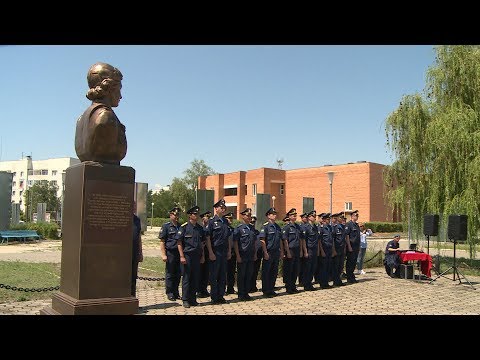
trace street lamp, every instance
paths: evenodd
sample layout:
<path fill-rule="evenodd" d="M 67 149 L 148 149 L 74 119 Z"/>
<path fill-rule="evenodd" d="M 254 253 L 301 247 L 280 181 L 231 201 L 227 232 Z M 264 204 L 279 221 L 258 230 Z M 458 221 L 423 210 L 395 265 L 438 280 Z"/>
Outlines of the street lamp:
<path fill-rule="evenodd" d="M 153 210 L 154 202 L 152 202 L 151 205 L 151 227 L 153 230 Z"/>
<path fill-rule="evenodd" d="M 328 179 L 330 187 L 330 215 L 332 212 L 332 187 L 334 175 L 334 172 L 332 171 L 328 172 L 327 173 Z"/>
<path fill-rule="evenodd" d="M 272 196 L 272 205 L 273 209 L 275 206 L 274 205 L 276 198 L 275 196 Z"/>

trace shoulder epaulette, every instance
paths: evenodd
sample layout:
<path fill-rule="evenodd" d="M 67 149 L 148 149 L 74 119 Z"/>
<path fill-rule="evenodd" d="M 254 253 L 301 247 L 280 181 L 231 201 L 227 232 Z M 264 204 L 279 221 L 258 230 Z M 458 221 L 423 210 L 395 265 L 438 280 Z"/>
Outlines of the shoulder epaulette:
<path fill-rule="evenodd" d="M 187 222 L 186 222 L 181 225 L 182 227 L 187 225 L 189 223 Z"/>
<path fill-rule="evenodd" d="M 266 222 L 262 225 L 265 226 L 269 224 L 269 222 Z"/>

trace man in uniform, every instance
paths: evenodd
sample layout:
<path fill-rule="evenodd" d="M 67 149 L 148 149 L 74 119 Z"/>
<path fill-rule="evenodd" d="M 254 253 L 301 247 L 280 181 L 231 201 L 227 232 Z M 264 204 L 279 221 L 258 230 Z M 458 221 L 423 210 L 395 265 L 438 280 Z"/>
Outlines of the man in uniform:
<path fill-rule="evenodd" d="M 303 236 L 304 232 L 305 225 L 308 223 L 308 215 L 306 212 L 301 215 L 301 221 L 300 225 L 299 225 L 302 232 L 302 238 L 301 242 L 302 244 L 300 253 L 299 266 L 299 275 L 298 277 L 299 283 L 302 287 L 303 285 L 303 279 L 306 260 L 306 258 L 305 254 L 307 253 L 305 239 Z"/>
<path fill-rule="evenodd" d="M 344 226 L 338 219 L 342 216 L 342 212 L 336 214 L 332 214 L 332 230 L 333 242 L 335 251 L 335 255 L 333 257 L 332 272 L 333 286 L 341 286 L 345 285 L 341 279 L 341 275 L 343 271 L 343 266 L 345 258 L 345 235 L 346 237 Z"/>
<path fill-rule="evenodd" d="M 355 277 L 354 272 L 359 251 L 360 247 L 360 230 L 359 226 L 357 222 L 358 221 L 359 213 L 357 209 L 351 213 L 351 220 L 347 223 L 345 228 L 346 238 L 346 245 L 347 249 L 346 256 L 346 270 L 347 282 L 352 284 L 358 282 Z"/>
<path fill-rule="evenodd" d="M 306 257 L 304 272 L 303 281 L 304 290 L 309 291 L 313 291 L 314 289 L 312 282 L 317 264 L 317 258 L 319 253 L 319 249 L 318 236 L 319 238 L 318 228 L 315 222 L 316 216 L 316 211 L 314 210 L 307 214 L 308 219 L 308 223 L 304 227 L 304 236 L 306 244 L 306 253 L 304 253 L 304 257 Z"/>
<path fill-rule="evenodd" d="M 233 218 L 233 214 L 234 213 L 230 212 L 226 214 L 225 213 L 224 217 L 227 221 L 228 226 L 229 230 L 229 234 L 228 239 L 230 252 L 227 256 L 227 267 L 226 280 L 227 288 L 225 294 L 234 294 L 235 292 L 234 288 L 235 282 L 235 277 L 236 269 L 237 265 L 235 252 L 233 248 L 232 236 L 233 236 L 234 229 L 232 226 Z"/>
<path fill-rule="evenodd" d="M 210 295 L 213 304 L 218 304 L 227 303 L 224 298 L 226 282 L 226 275 L 227 253 L 231 252 L 229 241 L 228 242 L 229 230 L 228 225 L 223 217 L 226 207 L 224 199 L 220 199 L 214 206 L 215 216 L 209 220 L 206 228 L 207 238 L 207 247 L 209 255 L 210 264 L 209 273 L 209 279 L 211 288 Z"/>
<path fill-rule="evenodd" d="M 203 227 L 197 223 L 199 208 L 198 206 L 194 206 L 186 212 L 189 216 L 189 220 L 180 226 L 176 236 L 177 243 L 180 259 L 182 274 L 182 294 L 183 306 L 187 308 L 198 305 L 196 297 L 198 286 L 200 267 L 200 263 L 204 261 L 204 247 L 206 239 Z"/>
<path fill-rule="evenodd" d="M 167 297 L 170 301 L 175 301 L 176 299 L 180 299 L 179 290 L 179 286 L 181 274 L 180 263 L 180 258 L 178 250 L 177 241 L 175 238 L 180 226 L 178 221 L 181 210 L 179 207 L 175 207 L 169 211 L 170 221 L 163 224 L 159 234 L 160 244 L 160 254 L 163 261 L 166 262 L 165 277 L 165 289 Z"/>
<path fill-rule="evenodd" d="M 276 220 L 277 212 L 274 208 L 270 208 L 266 213 L 268 220 L 261 228 L 259 236 L 263 252 L 262 277 L 262 291 L 265 297 L 272 297 L 277 295 L 274 291 L 275 283 L 278 273 L 278 268 L 280 256 L 283 252 L 283 243 L 281 240 L 281 229 L 275 221 Z"/>
<path fill-rule="evenodd" d="M 287 281 L 286 280 L 286 276 L 285 267 L 287 259 L 286 253 L 282 254 L 281 253 L 282 265 L 282 276 L 283 282 L 286 286 Z M 282 235 L 285 228 L 285 227 L 289 225 L 290 221 L 288 214 L 286 214 L 284 218 L 282 220 L 284 223 L 284 227 L 282 227 Z M 284 245 L 284 249 L 286 252 L 286 249 Z"/>
<path fill-rule="evenodd" d="M 233 241 L 238 269 L 237 279 L 238 297 L 240 301 L 246 301 L 252 299 L 248 293 L 250 288 L 253 271 L 253 264 L 256 259 L 255 243 L 256 239 L 255 229 L 250 225 L 251 217 L 251 208 L 247 208 L 241 212 L 242 219 L 244 223 L 239 225 L 235 230 L 233 236 Z"/>
<path fill-rule="evenodd" d="M 200 266 L 200 274 L 199 287 L 197 295 L 200 298 L 205 298 L 211 296 L 207 289 L 208 284 L 209 280 L 209 259 L 207 254 L 204 261 Z M 202 220 L 202 224 L 204 231 L 212 214 L 211 211 L 207 211 L 199 215 Z M 207 253 L 206 250 L 205 248 L 205 253 Z"/>
<path fill-rule="evenodd" d="M 325 213 L 322 217 L 322 226 L 319 230 L 319 243 L 321 256 L 320 257 L 320 276 L 319 278 L 320 288 L 325 289 L 332 288 L 329 284 L 329 279 L 331 274 L 332 262 L 332 258 L 335 254 L 335 250 L 333 246 L 332 230 L 330 224 L 330 213 Z"/>
<path fill-rule="evenodd" d="M 295 208 L 291 208 L 287 214 L 289 221 L 284 227 L 282 231 L 282 239 L 284 243 L 284 247 L 286 256 L 283 262 L 283 271 L 287 293 L 292 294 L 297 293 L 296 282 L 299 270 L 299 262 L 303 236 L 300 226 L 296 223 L 297 213 Z"/>
<path fill-rule="evenodd" d="M 263 252 L 259 237 L 259 231 L 255 227 L 257 219 L 257 216 L 252 216 L 250 224 L 255 234 L 255 247 L 256 255 L 253 266 L 253 273 L 251 279 L 250 287 L 248 292 L 251 293 L 258 291 L 257 284 L 257 280 L 263 256 Z"/>

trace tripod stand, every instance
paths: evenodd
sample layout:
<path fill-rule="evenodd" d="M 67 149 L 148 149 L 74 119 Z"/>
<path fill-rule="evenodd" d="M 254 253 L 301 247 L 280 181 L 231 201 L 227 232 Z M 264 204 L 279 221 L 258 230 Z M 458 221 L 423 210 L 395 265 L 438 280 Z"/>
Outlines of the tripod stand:
<path fill-rule="evenodd" d="M 440 274 L 429 282 L 429 284 L 431 284 L 439 278 L 451 270 L 453 270 L 453 281 L 456 281 L 455 276 L 457 273 L 459 283 L 462 283 L 461 279 L 461 275 L 472 288 L 475 289 L 475 288 L 466 277 L 462 274 L 461 274 L 456 265 L 456 245 L 457 241 L 453 239 L 454 247 L 454 251 L 453 266 L 452 266 Z"/>

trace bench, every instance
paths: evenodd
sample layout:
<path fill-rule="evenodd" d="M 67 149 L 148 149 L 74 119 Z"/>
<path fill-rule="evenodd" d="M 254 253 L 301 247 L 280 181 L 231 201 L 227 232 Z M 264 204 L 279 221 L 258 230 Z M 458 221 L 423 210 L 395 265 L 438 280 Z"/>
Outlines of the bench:
<path fill-rule="evenodd" d="M 36 231 L 34 230 L 3 230 L 5 231 L 0 231 L 0 237 L 2 245 L 5 241 L 8 245 L 8 240 L 11 239 L 18 239 L 24 242 L 29 238 L 33 238 L 40 239 L 40 237 Z"/>

